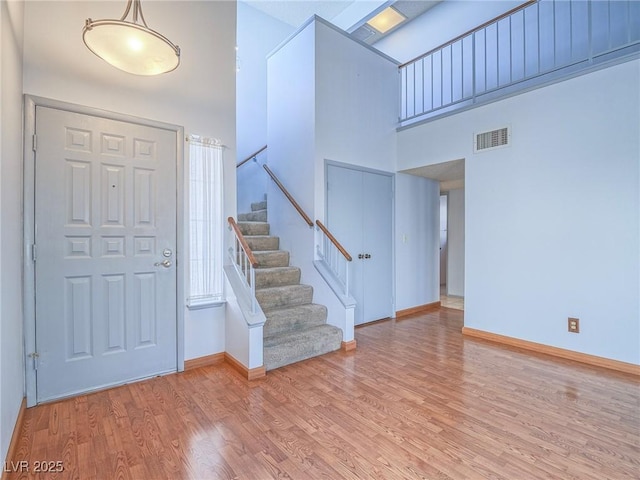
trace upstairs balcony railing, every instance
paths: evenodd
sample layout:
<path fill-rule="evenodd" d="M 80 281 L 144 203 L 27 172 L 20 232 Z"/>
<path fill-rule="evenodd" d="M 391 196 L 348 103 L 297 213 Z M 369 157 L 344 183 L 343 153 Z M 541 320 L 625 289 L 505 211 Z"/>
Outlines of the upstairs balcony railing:
<path fill-rule="evenodd" d="M 401 126 L 453 110 L 484 102 L 527 88 L 561 78 L 602 63 L 640 51 L 640 0 L 539 0 L 527 3 L 404 64 L 399 67 L 401 96 L 400 117 Z"/>

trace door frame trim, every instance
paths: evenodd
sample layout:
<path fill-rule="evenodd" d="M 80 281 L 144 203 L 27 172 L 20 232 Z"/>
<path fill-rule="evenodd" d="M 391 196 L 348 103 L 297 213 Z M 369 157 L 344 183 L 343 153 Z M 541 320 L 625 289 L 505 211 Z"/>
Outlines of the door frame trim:
<path fill-rule="evenodd" d="M 185 295 L 185 276 L 184 265 L 186 265 L 185 252 L 184 207 L 184 127 L 139 117 L 27 94 L 24 97 L 23 183 L 23 265 L 24 269 L 23 280 L 23 329 L 25 372 L 25 388 L 27 407 L 37 405 L 36 372 L 30 354 L 36 350 L 35 289 L 35 265 L 33 258 L 32 246 L 35 242 L 35 153 L 33 146 L 36 124 L 36 107 L 44 107 L 166 130 L 176 134 L 176 254 L 176 332 L 177 372 L 184 371 L 184 307 L 181 302 Z"/>
<path fill-rule="evenodd" d="M 330 166 L 338 167 L 366 173 L 375 174 L 391 177 L 391 190 L 392 188 L 391 209 L 392 218 L 391 227 L 391 283 L 392 289 L 391 314 L 391 318 L 395 318 L 396 314 L 396 254 L 396 211 L 395 207 L 396 203 L 396 176 L 395 172 L 390 172 L 359 165 L 336 161 L 324 158 L 324 187 L 323 191 L 324 197 L 324 216 L 323 220 L 326 220 L 328 216 L 328 197 L 329 193 L 328 176 L 328 170 Z"/>

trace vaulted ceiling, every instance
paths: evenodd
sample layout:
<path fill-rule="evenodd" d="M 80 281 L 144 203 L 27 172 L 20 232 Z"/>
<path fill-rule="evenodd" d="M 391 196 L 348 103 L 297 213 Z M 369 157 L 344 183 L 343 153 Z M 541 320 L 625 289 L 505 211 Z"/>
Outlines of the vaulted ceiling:
<path fill-rule="evenodd" d="M 381 33 L 365 23 L 371 18 L 386 8 L 390 6 L 407 18 L 398 28 L 406 24 L 444 0 L 332 0 L 328 1 L 308 0 L 246 0 L 244 3 L 296 28 L 302 24 L 313 15 L 317 15 L 335 24 L 339 27 L 350 33 L 356 38 L 369 44 L 373 44 L 393 32 L 394 28 L 385 33 Z"/>

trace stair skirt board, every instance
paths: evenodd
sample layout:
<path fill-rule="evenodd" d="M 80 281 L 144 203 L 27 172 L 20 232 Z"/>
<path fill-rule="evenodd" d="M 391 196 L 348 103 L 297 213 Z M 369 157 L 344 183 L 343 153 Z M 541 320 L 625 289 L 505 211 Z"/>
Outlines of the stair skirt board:
<path fill-rule="evenodd" d="M 267 220 L 267 201 L 252 204 L 252 212 L 238 215 L 238 225 L 246 240 L 252 250 L 258 264 L 255 271 L 256 297 L 267 319 L 263 330 L 264 354 L 264 367 L 266 371 L 344 348 L 342 330 L 327 323 L 327 310 L 325 306 L 313 303 L 313 288 L 308 285 L 300 284 L 301 273 L 299 268 L 291 265 L 289 252 L 279 249 L 280 242 L 278 237 L 270 236 L 270 226 Z M 351 350 L 351 342 L 346 342 Z"/>

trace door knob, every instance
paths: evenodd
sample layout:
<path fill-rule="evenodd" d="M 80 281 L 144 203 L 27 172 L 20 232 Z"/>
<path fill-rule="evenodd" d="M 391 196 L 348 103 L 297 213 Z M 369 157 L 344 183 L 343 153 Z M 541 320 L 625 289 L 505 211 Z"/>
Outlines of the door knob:
<path fill-rule="evenodd" d="M 364 257 L 364 255 L 362 254 L 358 254 L 358 259 L 363 259 Z"/>
<path fill-rule="evenodd" d="M 161 262 L 157 262 L 153 265 L 156 266 L 162 266 L 166 268 L 167 268 L 171 267 L 172 263 L 170 260 L 167 259 Z"/>
<path fill-rule="evenodd" d="M 371 258 L 371 255 L 370 254 L 366 254 L 365 253 L 364 258 L 367 259 Z"/>

